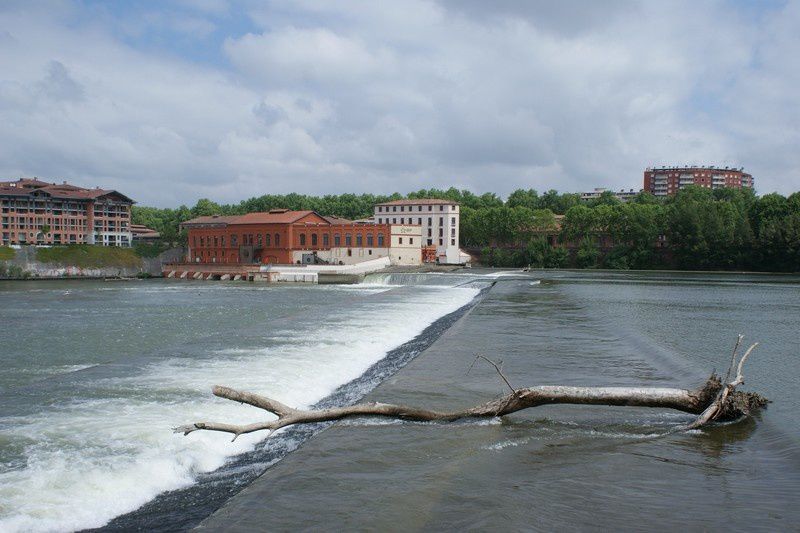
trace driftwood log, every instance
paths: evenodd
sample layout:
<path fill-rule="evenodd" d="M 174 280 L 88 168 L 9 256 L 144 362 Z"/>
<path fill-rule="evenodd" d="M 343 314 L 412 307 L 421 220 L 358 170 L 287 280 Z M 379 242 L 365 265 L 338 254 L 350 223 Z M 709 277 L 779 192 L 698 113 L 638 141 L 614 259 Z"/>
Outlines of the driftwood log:
<path fill-rule="evenodd" d="M 503 373 L 500 365 L 482 356 L 475 357 L 492 364 L 510 390 L 509 394 L 464 410 L 445 412 L 399 405 L 372 402 L 318 410 L 298 410 L 270 398 L 221 386 L 214 386 L 213 395 L 257 407 L 277 415 L 277 419 L 244 425 L 236 425 L 214 422 L 199 422 L 175 428 L 174 432 L 186 435 L 199 430 L 223 432 L 233 434 L 234 441 L 239 435 L 260 431 L 272 432 L 291 425 L 330 421 L 359 416 L 377 416 L 412 421 L 452 421 L 465 418 L 492 418 L 543 405 L 563 404 L 651 407 L 667 408 L 698 415 L 693 422 L 673 429 L 677 431 L 699 428 L 716 420 L 735 420 L 747 416 L 768 403 L 767 399 L 757 393 L 736 391 L 737 387 L 744 383 L 743 368 L 745 362 L 758 344 L 754 344 L 738 359 L 738 351 L 744 336 L 739 334 L 726 376 L 722 378 L 713 373 L 701 387 L 692 390 L 688 389 L 657 387 L 605 387 L 537 386 L 525 388 L 513 388 Z"/>

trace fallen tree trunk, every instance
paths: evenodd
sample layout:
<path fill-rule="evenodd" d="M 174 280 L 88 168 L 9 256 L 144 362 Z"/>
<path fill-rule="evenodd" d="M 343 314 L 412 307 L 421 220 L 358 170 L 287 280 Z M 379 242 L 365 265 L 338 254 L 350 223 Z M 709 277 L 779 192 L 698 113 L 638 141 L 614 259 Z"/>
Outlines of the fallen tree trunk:
<path fill-rule="evenodd" d="M 270 398 L 221 386 L 214 386 L 213 394 L 219 397 L 255 406 L 277 415 L 278 419 L 245 425 L 236 425 L 212 422 L 200 422 L 175 428 L 174 431 L 186 435 L 199 430 L 233 433 L 234 439 L 240 435 L 257 431 L 273 431 L 292 425 L 336 420 L 360 416 L 378 416 L 411 421 L 452 421 L 465 418 L 480 418 L 504 416 L 518 411 L 544 405 L 561 404 L 629 406 L 673 409 L 699 415 L 695 422 L 675 429 L 693 429 L 717 420 L 731 420 L 747 416 L 768 402 L 760 394 L 736 391 L 736 387 L 744 382 L 742 371 L 744 363 L 757 344 L 752 345 L 737 363 L 737 351 L 743 337 L 740 335 L 735 347 L 731 363 L 724 381 L 715 374 L 711 375 L 702 387 L 694 390 L 675 388 L 645 387 L 601 387 L 539 386 L 515 389 L 509 383 L 498 364 L 481 356 L 494 367 L 512 391 L 507 395 L 464 410 L 445 412 L 399 405 L 372 402 L 318 410 L 298 410 Z M 737 370 L 735 379 L 727 383 L 734 366 Z"/>

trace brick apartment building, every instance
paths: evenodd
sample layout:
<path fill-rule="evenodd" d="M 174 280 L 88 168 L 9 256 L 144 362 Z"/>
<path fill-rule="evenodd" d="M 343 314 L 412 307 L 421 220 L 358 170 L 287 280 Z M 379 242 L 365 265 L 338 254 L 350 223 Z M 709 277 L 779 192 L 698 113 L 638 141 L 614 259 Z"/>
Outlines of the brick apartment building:
<path fill-rule="evenodd" d="M 81 188 L 64 182 L 60 184 L 50 183 L 34 178 L 0 183 L 0 213 L 2 224 L 0 245 L 37 244 L 41 245 L 78 244 L 95 244 L 107 246 L 130 246 L 132 238 L 130 225 L 133 200 L 114 190 Z"/>
<path fill-rule="evenodd" d="M 744 172 L 742 168 L 737 169 L 699 166 L 700 167 L 671 167 L 647 168 L 644 172 L 644 190 L 658 196 L 672 196 L 685 186 L 694 185 L 710 189 L 727 188 L 753 188 L 753 176 Z"/>
<path fill-rule="evenodd" d="M 366 224 L 333 217 L 324 217 L 313 211 L 291 211 L 283 209 L 275 209 L 268 212 L 251 213 L 239 216 L 203 216 L 185 222 L 181 225 L 188 231 L 188 262 L 193 263 L 255 264 L 289 264 L 319 262 L 337 264 L 352 264 L 389 255 L 393 227 L 388 224 Z M 419 236 L 414 243 L 412 235 L 410 244 L 407 236 L 405 244 L 415 246 L 417 250 L 408 250 L 405 260 L 421 261 L 421 249 Z"/>

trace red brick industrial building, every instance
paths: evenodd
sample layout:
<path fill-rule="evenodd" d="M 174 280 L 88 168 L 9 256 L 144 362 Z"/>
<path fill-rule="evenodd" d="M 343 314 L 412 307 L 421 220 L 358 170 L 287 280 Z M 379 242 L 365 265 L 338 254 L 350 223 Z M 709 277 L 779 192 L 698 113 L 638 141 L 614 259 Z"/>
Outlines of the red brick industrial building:
<path fill-rule="evenodd" d="M 753 188 L 753 177 L 741 169 L 709 167 L 671 167 L 647 168 L 644 172 L 644 190 L 658 196 L 669 196 L 673 195 L 686 186 L 693 185 L 711 189 L 726 188 Z"/>
<path fill-rule="evenodd" d="M 34 178 L 0 183 L 0 210 L 2 218 L 1 245 L 38 244 L 97 244 L 109 246 L 131 246 L 130 216 L 133 200 L 114 190 L 81 188 L 64 182 L 60 184 L 50 183 Z"/>
<path fill-rule="evenodd" d="M 239 216 L 203 216 L 184 222 L 181 226 L 188 230 L 188 262 L 193 263 L 255 264 L 293 264 L 300 260 L 298 254 L 315 257 L 318 252 L 329 252 L 335 249 L 343 252 L 342 262 L 359 257 L 365 259 L 380 254 L 383 249 L 388 250 L 391 233 L 390 224 L 363 224 L 332 217 L 324 217 L 313 211 L 293 211 L 277 209 L 266 213 L 251 213 Z"/>

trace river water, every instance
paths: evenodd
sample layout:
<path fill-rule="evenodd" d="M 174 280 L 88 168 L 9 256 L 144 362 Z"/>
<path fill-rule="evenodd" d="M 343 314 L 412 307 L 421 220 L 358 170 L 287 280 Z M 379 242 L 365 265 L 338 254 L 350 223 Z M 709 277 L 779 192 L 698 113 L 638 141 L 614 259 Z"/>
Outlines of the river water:
<path fill-rule="evenodd" d="M 282 286 L 165 280 L 133 282 L 68 281 L 0 283 L 0 531 L 105 529 L 185 529 L 207 519 L 203 527 L 337 528 L 428 529 L 509 527 L 543 529 L 645 527 L 707 529 L 733 522 L 743 528 L 774 530 L 796 528 L 800 493 L 800 426 L 798 418 L 800 279 L 783 276 L 545 272 L 522 273 L 475 271 L 459 274 L 370 276 L 365 284 L 352 286 Z M 469 405 L 502 393 L 501 383 L 485 367 L 468 370 L 477 352 L 500 359 L 513 384 L 696 385 L 714 368 L 724 370 L 736 332 L 762 343 L 746 367 L 747 385 L 774 400 L 757 421 L 658 438 L 688 416 L 661 410 L 551 406 L 498 420 L 443 424 L 403 424 L 366 420 L 290 430 L 265 440 L 258 433 L 236 439 L 218 433 L 171 434 L 170 427 L 201 420 L 248 422 L 264 418 L 258 410 L 212 397 L 209 387 L 219 383 L 268 395 L 291 405 L 304 406 L 353 402 L 380 384 L 370 398 L 446 408 Z"/>

